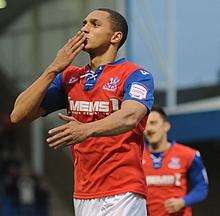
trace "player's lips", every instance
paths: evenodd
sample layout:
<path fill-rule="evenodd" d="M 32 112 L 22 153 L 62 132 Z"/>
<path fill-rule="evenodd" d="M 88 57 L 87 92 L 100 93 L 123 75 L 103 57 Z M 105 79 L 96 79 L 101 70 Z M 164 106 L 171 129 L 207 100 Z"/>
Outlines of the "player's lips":
<path fill-rule="evenodd" d="M 152 131 L 147 131 L 147 135 L 150 136 L 154 135 L 156 132 Z"/>
<path fill-rule="evenodd" d="M 84 42 L 85 47 L 87 45 L 90 38 L 87 36 L 86 37 L 86 38 Z"/>
<path fill-rule="evenodd" d="M 148 132 L 146 136 L 147 136 L 147 138 L 151 140 L 155 138 L 156 136 L 155 137 L 156 133 L 157 132 Z"/>
<path fill-rule="evenodd" d="M 86 38 L 84 42 L 83 41 L 84 46 L 86 46 L 88 42 Z"/>

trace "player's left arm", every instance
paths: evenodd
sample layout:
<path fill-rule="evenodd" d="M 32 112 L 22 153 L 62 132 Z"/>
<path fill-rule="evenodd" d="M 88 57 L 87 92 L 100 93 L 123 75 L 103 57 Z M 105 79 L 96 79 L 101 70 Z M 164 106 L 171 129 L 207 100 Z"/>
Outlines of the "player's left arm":
<path fill-rule="evenodd" d="M 196 203 L 203 201 L 206 197 L 208 193 L 208 180 L 206 170 L 204 166 L 199 152 L 196 152 L 195 156 L 190 167 L 188 171 L 188 175 L 191 186 L 191 189 L 187 195 L 181 198 L 171 198 L 165 201 L 165 206 L 166 210 L 170 213 L 174 213 L 180 211 L 183 207 L 187 206 L 191 206 Z"/>
<path fill-rule="evenodd" d="M 191 186 L 191 189 L 187 195 L 183 198 L 186 206 L 190 206 L 194 204 L 202 201 L 207 197 L 208 191 L 208 179 L 206 170 L 201 158 L 200 153 L 197 151 L 194 159 L 188 172 L 190 182 Z"/>
<path fill-rule="evenodd" d="M 150 73 L 146 71 L 142 70 L 137 70 L 131 75 L 130 75 L 125 84 L 124 89 L 124 100 L 122 103 L 120 110 L 115 112 L 103 119 L 93 122 L 84 124 L 77 121 L 71 117 L 60 115 L 60 118 L 66 121 L 68 123 L 53 129 L 49 131 L 50 136 L 47 140 L 50 147 L 58 148 L 73 144 L 82 142 L 89 137 L 109 136 L 118 135 L 124 133 L 136 127 L 140 121 L 151 109 L 153 104 L 153 94 L 154 88 L 153 79 Z"/>

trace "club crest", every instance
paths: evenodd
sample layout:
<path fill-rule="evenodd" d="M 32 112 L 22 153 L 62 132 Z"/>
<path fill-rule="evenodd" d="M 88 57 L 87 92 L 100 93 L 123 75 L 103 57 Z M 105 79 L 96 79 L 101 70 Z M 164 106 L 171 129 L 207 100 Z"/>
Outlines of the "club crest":
<path fill-rule="evenodd" d="M 181 165 L 180 164 L 180 158 L 176 157 L 172 157 L 169 163 L 168 162 L 168 167 L 171 169 L 180 169 Z"/>
<path fill-rule="evenodd" d="M 118 84 L 120 80 L 118 77 L 114 77 L 116 78 L 110 78 L 109 82 L 103 85 L 103 89 L 105 90 L 112 91 L 116 91 L 117 89 Z"/>
<path fill-rule="evenodd" d="M 76 83 L 79 79 L 79 77 L 77 76 L 73 76 L 69 79 L 68 84 L 72 84 Z"/>

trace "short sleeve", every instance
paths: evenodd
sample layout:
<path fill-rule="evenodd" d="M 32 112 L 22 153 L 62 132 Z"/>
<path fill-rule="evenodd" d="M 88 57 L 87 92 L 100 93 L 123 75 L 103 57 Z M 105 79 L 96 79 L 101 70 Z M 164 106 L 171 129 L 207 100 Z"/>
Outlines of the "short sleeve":
<path fill-rule="evenodd" d="M 125 83 L 124 90 L 124 100 L 133 100 L 138 102 L 142 104 L 150 111 L 153 105 L 154 99 L 154 83 L 152 75 L 147 71 L 142 69 L 137 69 L 139 70 L 134 71 L 127 79 Z"/>
<path fill-rule="evenodd" d="M 62 75 L 63 74 L 59 73 L 49 87 L 41 104 L 41 107 L 46 111 L 46 115 L 57 110 L 62 109 L 66 107 L 66 97 L 63 90 L 62 85 Z"/>

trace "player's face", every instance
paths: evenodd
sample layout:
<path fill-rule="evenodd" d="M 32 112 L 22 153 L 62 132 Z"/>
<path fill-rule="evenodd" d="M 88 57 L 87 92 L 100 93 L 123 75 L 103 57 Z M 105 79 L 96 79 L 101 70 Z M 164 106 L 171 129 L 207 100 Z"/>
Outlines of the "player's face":
<path fill-rule="evenodd" d="M 112 37 L 113 37 L 114 32 L 112 30 L 111 26 L 111 22 L 109 13 L 102 11 L 96 10 L 92 12 L 84 19 L 83 23 L 83 27 L 81 29 L 86 35 L 87 38 L 85 44 L 84 50 L 89 53 L 93 53 L 104 52 L 110 46 Z"/>
<path fill-rule="evenodd" d="M 169 123 L 165 121 L 164 120 L 158 112 L 152 111 L 149 115 L 144 133 L 149 143 L 149 144 L 153 145 L 157 145 L 161 143 L 164 139 L 167 139 L 167 133 L 170 127 Z"/>

